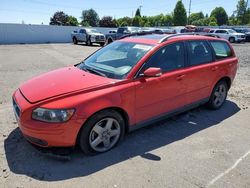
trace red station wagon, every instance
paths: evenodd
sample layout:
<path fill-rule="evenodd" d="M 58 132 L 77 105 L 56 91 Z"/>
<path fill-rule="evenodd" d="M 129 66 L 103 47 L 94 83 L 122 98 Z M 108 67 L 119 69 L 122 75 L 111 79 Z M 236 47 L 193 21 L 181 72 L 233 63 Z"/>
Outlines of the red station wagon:
<path fill-rule="evenodd" d="M 225 101 L 227 94 L 236 74 L 238 60 L 232 47 L 226 40 L 203 36 L 185 35 L 152 35 L 148 35 L 127 37 L 102 48 L 75 66 L 58 69 L 34 78 L 21 85 L 13 94 L 13 106 L 20 130 L 29 142 L 42 147 L 65 147 L 78 145 L 87 154 L 106 152 L 119 143 L 127 132 L 152 123 L 162 118 L 185 111 L 206 103 L 212 109 L 219 109 Z"/>

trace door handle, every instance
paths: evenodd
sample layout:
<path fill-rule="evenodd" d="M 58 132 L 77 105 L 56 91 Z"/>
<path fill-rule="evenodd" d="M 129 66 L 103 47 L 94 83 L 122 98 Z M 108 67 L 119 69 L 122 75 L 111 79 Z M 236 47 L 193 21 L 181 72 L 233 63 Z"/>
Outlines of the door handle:
<path fill-rule="evenodd" d="M 177 80 L 181 80 L 186 76 L 184 75 L 180 75 L 176 77 Z"/>
<path fill-rule="evenodd" d="M 212 67 L 211 70 L 214 71 L 218 70 L 218 66 L 214 66 L 216 67 Z"/>

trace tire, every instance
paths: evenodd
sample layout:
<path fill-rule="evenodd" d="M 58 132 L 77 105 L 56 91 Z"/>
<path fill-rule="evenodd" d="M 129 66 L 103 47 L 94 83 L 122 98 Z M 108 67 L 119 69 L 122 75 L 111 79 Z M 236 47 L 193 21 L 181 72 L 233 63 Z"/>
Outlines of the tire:
<path fill-rule="evenodd" d="M 95 114 L 88 120 L 86 124 L 84 124 L 79 134 L 78 141 L 78 143 L 81 149 L 85 154 L 89 155 L 93 155 L 99 153 L 107 152 L 108 151 L 114 147 L 123 139 L 125 132 L 125 122 L 121 114 L 114 110 L 104 110 Z"/>
<path fill-rule="evenodd" d="M 230 43 L 235 43 L 235 38 L 234 37 L 230 37 L 229 40 Z"/>
<path fill-rule="evenodd" d="M 113 42 L 114 41 L 110 38 L 109 37 L 107 44 L 109 44 Z"/>
<path fill-rule="evenodd" d="M 78 41 L 76 37 L 73 37 L 73 44 L 76 44 L 74 45 L 78 44 Z"/>
<path fill-rule="evenodd" d="M 100 47 L 101 45 L 102 47 L 106 44 L 104 43 L 100 43 Z"/>
<path fill-rule="evenodd" d="M 208 107 L 213 110 L 216 110 L 222 107 L 227 97 L 228 91 L 228 86 L 226 82 L 227 81 L 221 80 L 223 81 L 219 81 L 215 86 L 213 90 L 208 103 Z"/>
<path fill-rule="evenodd" d="M 87 47 L 88 46 L 91 46 L 92 44 L 90 38 L 88 38 L 86 42 Z"/>

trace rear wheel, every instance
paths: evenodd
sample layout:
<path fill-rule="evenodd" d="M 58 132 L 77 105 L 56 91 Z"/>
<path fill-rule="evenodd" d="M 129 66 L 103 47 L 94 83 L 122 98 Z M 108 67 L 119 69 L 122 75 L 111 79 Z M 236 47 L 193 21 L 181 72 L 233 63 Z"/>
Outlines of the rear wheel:
<path fill-rule="evenodd" d="M 73 42 L 74 44 L 78 44 L 78 41 L 76 37 L 73 37 Z"/>
<path fill-rule="evenodd" d="M 229 40 L 230 43 L 235 43 L 235 38 L 234 37 L 230 37 Z"/>
<path fill-rule="evenodd" d="M 81 130 L 79 137 L 79 143 L 80 147 L 84 153 L 89 154 L 102 153 L 107 151 L 111 149 L 117 145 L 119 141 L 123 138 L 125 131 L 125 125 L 124 121 L 122 117 L 119 113 L 114 110 L 104 110 L 92 116 L 88 121 L 83 127 Z"/>
<path fill-rule="evenodd" d="M 226 82 L 223 80 L 221 81 L 219 81 L 215 86 L 209 100 L 208 105 L 210 109 L 214 109 L 215 110 L 221 108 L 221 107 L 224 103 L 227 97 L 228 90 L 228 86 Z"/>

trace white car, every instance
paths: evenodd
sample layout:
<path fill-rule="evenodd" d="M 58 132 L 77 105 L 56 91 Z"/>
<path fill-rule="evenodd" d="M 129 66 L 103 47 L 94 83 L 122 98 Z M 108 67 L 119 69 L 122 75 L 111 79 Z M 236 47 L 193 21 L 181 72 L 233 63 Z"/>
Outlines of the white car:
<path fill-rule="evenodd" d="M 71 37 L 74 44 L 77 44 L 79 42 L 85 42 L 89 47 L 90 45 L 91 47 L 92 43 L 97 43 L 101 45 L 102 46 L 104 46 L 106 39 L 105 41 L 105 36 L 97 31 L 96 29 L 88 28 L 84 29 L 80 29 L 79 31 L 75 31 L 71 33 Z"/>
<path fill-rule="evenodd" d="M 231 29 L 212 29 L 214 30 L 210 30 L 209 33 L 215 36 L 217 36 L 221 38 L 223 38 L 231 42 L 232 43 L 237 42 L 241 42 L 245 41 L 246 36 L 244 35 L 246 34 L 238 33 L 235 31 Z"/>

